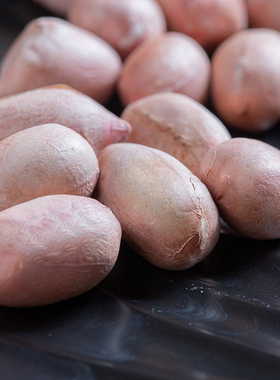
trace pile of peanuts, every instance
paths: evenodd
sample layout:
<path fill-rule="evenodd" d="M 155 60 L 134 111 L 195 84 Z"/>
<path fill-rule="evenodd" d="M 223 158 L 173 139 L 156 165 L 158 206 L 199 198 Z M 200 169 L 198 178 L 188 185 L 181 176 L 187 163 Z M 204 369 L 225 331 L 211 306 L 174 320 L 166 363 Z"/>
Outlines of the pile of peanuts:
<path fill-rule="evenodd" d="M 251 239 L 280 239 L 280 151 L 271 145 L 250 137 L 231 137 L 228 127 L 247 133 L 261 133 L 275 127 L 280 118 L 280 0 L 117 0 L 36 0 L 37 7 L 45 7 L 55 14 L 51 17 L 41 17 L 30 22 L 11 45 L 1 63 L 0 82 L 0 304 L 5 306 L 30 307 L 50 304 L 76 296 L 94 287 L 108 275 L 114 266 L 120 250 L 121 239 L 153 265 L 168 270 L 185 270 L 204 259 L 214 248 L 220 236 L 222 223 L 229 231 Z M 119 117 L 109 111 L 106 106 L 115 95 L 124 109 Z"/>

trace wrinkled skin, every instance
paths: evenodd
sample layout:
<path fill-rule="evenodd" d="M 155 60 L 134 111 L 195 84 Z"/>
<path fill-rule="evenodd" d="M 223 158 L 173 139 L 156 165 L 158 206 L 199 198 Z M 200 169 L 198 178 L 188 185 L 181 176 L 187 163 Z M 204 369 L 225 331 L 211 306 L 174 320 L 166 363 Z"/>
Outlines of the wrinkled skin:
<path fill-rule="evenodd" d="M 208 97 L 211 69 L 210 61 L 205 52 L 197 42 L 191 38 L 183 34 L 174 32 L 167 32 L 152 40 L 143 43 L 131 53 L 124 63 L 123 70 L 118 83 L 118 91 L 121 101 L 125 105 L 149 95 L 160 92 L 176 92 L 184 94 L 196 100 L 201 103 L 205 103 Z"/>
<path fill-rule="evenodd" d="M 257 140 L 246 138 L 233 138 L 233 139 L 223 142 L 210 149 L 202 161 L 201 168 L 201 178 L 211 193 L 224 220 L 236 231 L 242 235 L 256 239 L 275 239 L 280 238 L 280 164 L 280 151 L 276 148 Z"/>
<path fill-rule="evenodd" d="M 130 123 L 132 127 L 132 132 L 129 137 L 128 141 L 145 145 L 165 151 L 175 157 L 185 165 L 198 177 L 200 176 L 200 164 L 203 157 L 209 149 L 217 144 L 230 138 L 231 137 L 225 126 L 209 111 L 202 105 L 194 100 L 184 95 L 175 93 L 161 93 L 148 96 L 132 103 L 125 108 L 121 116 L 122 118 Z"/>
<path fill-rule="evenodd" d="M 66 86 L 53 86 L 45 87 L 6 97 L 0 98 L 0 140 L 1 140 L 21 130 L 37 125 L 48 123 L 57 123 L 72 129 L 84 137 L 90 144 L 98 156 L 101 150 L 106 146 L 112 143 L 126 141 L 131 128 L 129 124 L 116 116 L 91 98 Z"/>
<path fill-rule="evenodd" d="M 0 85 L 0 96 L 10 95 L 45 86 L 56 84 L 66 84 L 102 103 L 106 102 L 112 95 L 122 67 L 121 59 L 114 49 L 104 41 L 91 33 L 64 20 L 53 17 L 41 17 L 30 22 L 15 40 L 3 59 L 1 68 Z"/>
<path fill-rule="evenodd" d="M 157 0 L 164 12 L 166 17 L 169 29 L 183 33 L 195 39 L 202 47 L 211 52 L 223 41 L 231 35 L 240 30 L 247 28 L 248 24 L 248 18 L 246 6 L 244 0 Z"/>
<path fill-rule="evenodd" d="M 0 304 L 5 306 L 22 307 L 29 307 L 46 305 L 73 297 L 87 291 L 96 285 L 110 272 L 118 256 L 121 238 L 121 226 L 110 210 L 91 198 L 67 195 L 50 195 L 29 201 L 0 212 L 0 256 L 1 260 L 0 279 Z"/>
<path fill-rule="evenodd" d="M 123 233 L 123 239 L 137 252 L 154 265 L 160 268 L 171 270 L 182 270 L 191 267 L 208 255 L 218 240 L 220 228 L 220 221 L 217 209 L 206 187 L 179 161 L 165 152 L 142 145 L 130 143 L 120 143 L 110 145 L 103 150 L 99 158 L 100 176 L 94 195 L 102 203 L 110 208 L 121 224 Z"/>
<path fill-rule="evenodd" d="M 124 59 L 141 43 L 157 36 L 166 31 L 166 21 L 162 10 L 155 0 L 76 0 L 71 3 L 68 12 L 68 20 L 74 24 L 86 29 L 97 35 L 113 46 L 123 59 Z"/>
<path fill-rule="evenodd" d="M 279 73 L 280 59 L 280 33 L 276 31 L 262 28 L 245 30 L 237 33 L 222 43 L 217 49 L 212 57 L 212 73 L 211 96 L 215 110 L 222 120 L 233 127 L 246 132 L 257 132 L 264 131 L 272 127 L 280 117 L 280 77 Z"/>
<path fill-rule="evenodd" d="M 84 196 L 91 196 L 99 175 L 99 169 L 97 157 L 89 143 L 77 133 L 66 127 L 56 124 L 45 124 L 26 129 L 10 136 L 0 142 L 0 212 L 4 209 L 40 196 L 55 194 L 68 194 Z"/>
<path fill-rule="evenodd" d="M 246 0 L 248 12 L 249 20 L 250 27 L 254 28 L 258 28 L 262 27 L 267 28 L 278 30 L 280 32 L 280 0 Z"/>

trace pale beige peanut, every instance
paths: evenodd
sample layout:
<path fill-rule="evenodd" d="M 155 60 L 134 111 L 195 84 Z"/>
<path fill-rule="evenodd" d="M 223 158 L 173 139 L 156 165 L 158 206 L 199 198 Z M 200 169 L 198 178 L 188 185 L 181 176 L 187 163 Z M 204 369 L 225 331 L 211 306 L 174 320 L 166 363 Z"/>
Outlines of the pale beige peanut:
<path fill-rule="evenodd" d="M 139 45 L 143 42 L 157 36 L 166 31 L 166 22 L 165 17 L 161 8 L 155 0 L 99 0 L 73 0 L 69 7 L 67 15 L 67 19 L 74 24 L 86 29 L 97 35 L 113 46 L 123 59 L 124 59 Z"/>
<path fill-rule="evenodd" d="M 21 130 L 37 125 L 48 123 L 57 123 L 63 125 L 72 129 L 84 137 L 90 144 L 97 155 L 107 145 L 113 143 L 126 141 L 132 127 L 125 121 L 116 116 L 94 100 L 78 91 L 64 85 L 54 85 L 27 91 L 22 93 L 0 98 L 0 140 L 1 140 Z"/>
<path fill-rule="evenodd" d="M 211 96 L 214 107 L 215 113 L 228 125 L 247 132 L 259 132 L 264 131 L 272 127 L 280 119 L 280 77 L 279 73 L 280 57 L 280 33 L 271 29 L 258 28 L 244 30 L 236 33 L 227 39 L 217 48 L 212 57 L 212 67 Z"/>
<path fill-rule="evenodd" d="M 124 62 L 123 69 L 118 84 L 118 91 L 121 101 L 125 105 L 149 95 L 160 92 L 176 92 L 184 94 L 204 104 L 208 97 L 211 72 L 211 66 L 210 61 L 206 53 L 200 45 L 193 39 L 181 33 L 173 32 L 166 32 L 157 37 L 152 40 L 144 42 L 135 49 Z"/>
<path fill-rule="evenodd" d="M 67 127 L 56 124 L 43 124 L 45 125 L 35 126 L 19 132 L 8 137 L 0 142 L 0 211 L 15 205 L 41 196 L 53 194 L 68 194 L 84 196 L 91 196 L 99 175 L 99 169 L 97 157 L 89 143 L 81 136 Z"/>
<path fill-rule="evenodd" d="M 158 93 L 140 99 L 128 105 L 124 110 L 121 117 L 132 125 L 132 131 L 127 141 L 145 145 L 165 151 L 175 157 L 185 165 L 198 177 L 200 176 L 200 163 L 205 154 L 210 148 L 223 141 L 227 140 L 231 137 L 227 129 L 219 119 L 201 104 L 183 94 L 173 93 Z"/>
<path fill-rule="evenodd" d="M 169 29 L 183 33 L 193 38 L 210 53 L 223 41 L 231 35 L 239 31 L 248 27 L 248 18 L 246 4 L 244 0 L 169 0 L 157 0 L 164 12 L 166 17 Z"/>
<path fill-rule="evenodd" d="M 1 263 L 0 276 L 0 304 L 5 306 L 20 307 L 29 307 L 45 305 L 61 301 L 85 292 L 97 285 L 112 269 L 118 256 L 121 238 L 121 226 L 110 210 L 92 198 L 69 195 L 50 195 L 31 200 L 0 212 L 0 259 Z"/>
<path fill-rule="evenodd" d="M 127 143 L 118 143 L 106 147 L 99 156 L 100 176 L 94 195 L 102 203 L 108 206 L 113 212 L 121 224 L 123 232 L 123 239 L 137 252 L 154 265 L 161 268 L 172 270 L 178 270 L 187 269 L 203 259 L 210 252 L 218 240 L 220 229 L 220 218 L 216 207 L 205 185 L 196 177 L 179 161 L 165 152 L 139 144 Z"/>
<path fill-rule="evenodd" d="M 280 150 L 258 140 L 246 138 L 232 138 L 232 139 L 221 143 L 210 149 L 202 160 L 201 169 L 201 178 L 211 193 L 224 220 L 237 232 L 248 237 L 256 239 L 275 239 L 280 238 Z"/>
<path fill-rule="evenodd" d="M 28 23 L 24 29 L 9 48 L 2 61 L 0 81 L 0 96 L 4 96 L 22 92 L 44 86 L 56 84 L 66 84 L 91 97 L 100 103 L 104 103 L 112 96 L 122 68 L 122 62 L 116 51 L 108 44 L 97 36 L 62 19 L 51 17 L 41 17 Z"/>

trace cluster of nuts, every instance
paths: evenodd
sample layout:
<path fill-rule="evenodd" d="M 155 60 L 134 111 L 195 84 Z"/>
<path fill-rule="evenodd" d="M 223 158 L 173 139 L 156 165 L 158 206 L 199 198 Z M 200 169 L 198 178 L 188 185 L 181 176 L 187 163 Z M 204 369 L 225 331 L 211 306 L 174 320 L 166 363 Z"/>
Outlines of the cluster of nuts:
<path fill-rule="evenodd" d="M 0 236 L 0 304 L 20 307 L 44 305 L 73 297 L 92 288 L 108 275 L 117 260 L 122 238 L 137 252 L 157 267 L 170 270 L 185 270 L 205 258 L 213 249 L 219 238 L 222 220 L 238 234 L 255 239 L 280 239 L 280 150 L 253 138 L 232 138 L 226 126 L 248 133 L 261 132 L 273 127 L 280 118 L 280 33 L 276 29 L 280 26 L 279 0 L 267 2 L 263 0 L 63 0 L 35 0 L 58 16 L 39 18 L 30 22 L 13 43 L 1 62 L 0 85 Z M 119 117 L 106 109 L 106 105 L 115 93 L 124 107 Z"/>

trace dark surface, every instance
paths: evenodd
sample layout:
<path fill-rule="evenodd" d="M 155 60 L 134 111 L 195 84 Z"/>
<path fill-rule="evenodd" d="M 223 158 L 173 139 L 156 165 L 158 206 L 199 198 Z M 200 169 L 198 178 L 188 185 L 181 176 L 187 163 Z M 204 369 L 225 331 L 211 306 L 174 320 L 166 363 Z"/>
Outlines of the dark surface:
<path fill-rule="evenodd" d="M 192 379 L 196 380 L 263 379 L 280 379 L 280 241 L 258 241 L 222 234 L 216 247 L 204 261 L 187 271 L 171 272 L 155 268 L 133 252 L 123 242 L 116 266 L 106 279 L 96 288 L 79 297 L 46 307 L 27 309 L 16 309 L 0 307 L 0 379 L 11 380 L 35 379 L 46 380 L 145 380 L 155 379 L 170 380 Z M 2 57 L 8 47 L 30 19 L 50 13 L 26 0 L 10 1 L 0 0 L 0 52 Z M 280 148 L 280 132 L 277 126 L 265 134 L 253 136 Z M 107 106 L 118 115 L 121 106 L 115 97 Z"/>

